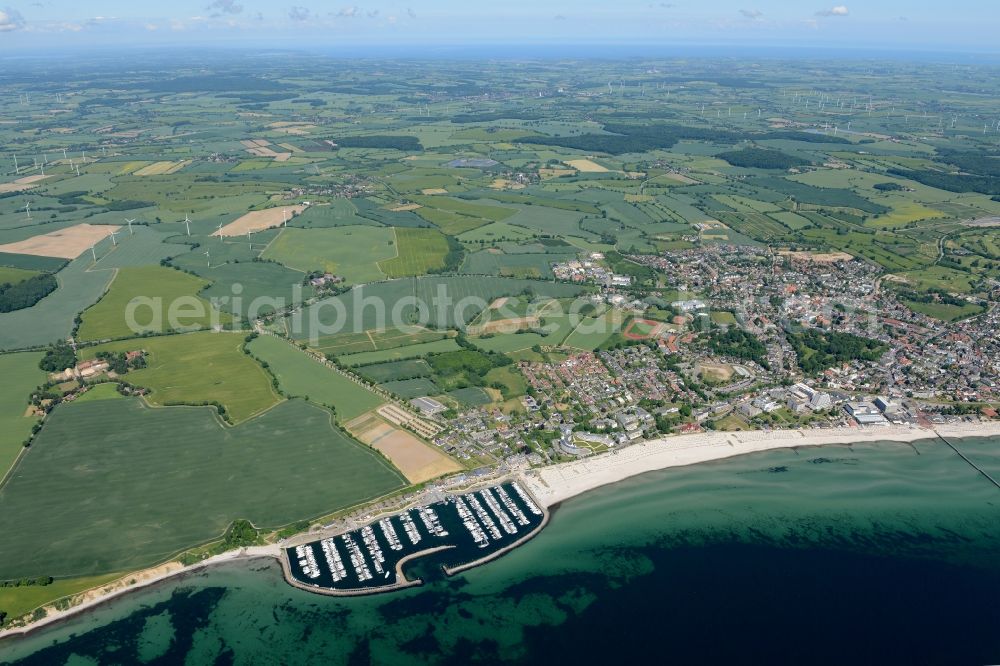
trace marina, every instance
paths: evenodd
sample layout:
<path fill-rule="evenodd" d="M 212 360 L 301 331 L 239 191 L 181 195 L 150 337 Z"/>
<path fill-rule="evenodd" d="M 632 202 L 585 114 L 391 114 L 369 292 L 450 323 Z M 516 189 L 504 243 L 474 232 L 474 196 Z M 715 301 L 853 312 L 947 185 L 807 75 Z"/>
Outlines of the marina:
<path fill-rule="evenodd" d="M 543 527 L 548 516 L 518 482 L 510 482 L 457 496 L 451 496 L 430 505 L 415 507 L 401 513 L 383 518 L 346 533 L 285 549 L 282 560 L 287 580 L 294 586 L 323 594 L 348 595 L 376 593 L 421 584 L 419 580 L 406 579 L 402 566 L 411 560 L 435 554 L 445 572 L 450 575 L 493 559 L 530 538 Z"/>

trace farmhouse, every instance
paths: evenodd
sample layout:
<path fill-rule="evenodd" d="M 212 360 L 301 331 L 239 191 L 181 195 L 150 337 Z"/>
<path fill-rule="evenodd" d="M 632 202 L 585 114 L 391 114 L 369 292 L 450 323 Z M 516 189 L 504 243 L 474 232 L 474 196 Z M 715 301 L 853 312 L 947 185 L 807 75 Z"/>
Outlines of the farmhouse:
<path fill-rule="evenodd" d="M 336 284 L 344 281 L 344 278 L 326 272 L 324 275 L 310 279 L 309 282 L 314 287 L 322 287 L 328 284 Z"/>
<path fill-rule="evenodd" d="M 107 371 L 110 366 L 106 361 L 96 359 L 80 362 L 75 369 L 75 376 L 81 378 L 89 378 Z"/>

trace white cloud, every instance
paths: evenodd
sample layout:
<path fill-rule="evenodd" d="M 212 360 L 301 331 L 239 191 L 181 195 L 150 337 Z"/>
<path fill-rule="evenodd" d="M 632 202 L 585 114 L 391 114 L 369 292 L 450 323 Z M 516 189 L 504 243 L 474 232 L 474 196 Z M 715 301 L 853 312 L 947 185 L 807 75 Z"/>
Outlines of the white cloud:
<path fill-rule="evenodd" d="M 830 9 L 817 12 L 817 16 L 832 17 L 843 17 L 849 15 L 849 10 L 847 6 L 843 5 L 837 5 Z"/>
<path fill-rule="evenodd" d="M 341 9 L 337 12 L 336 16 L 343 18 L 352 18 L 356 17 L 360 15 L 362 10 L 357 6 L 349 6 Z"/>
<path fill-rule="evenodd" d="M 300 6 L 293 6 L 288 12 L 288 17 L 295 21 L 307 21 L 310 17 L 310 11 L 308 8 Z"/>
<path fill-rule="evenodd" d="M 18 11 L 11 8 L 0 10 L 0 32 L 9 32 L 22 29 L 25 23 L 23 17 Z"/>
<path fill-rule="evenodd" d="M 746 18 L 752 20 L 759 20 L 763 18 L 763 14 L 760 10 L 752 9 L 741 9 L 740 14 Z"/>

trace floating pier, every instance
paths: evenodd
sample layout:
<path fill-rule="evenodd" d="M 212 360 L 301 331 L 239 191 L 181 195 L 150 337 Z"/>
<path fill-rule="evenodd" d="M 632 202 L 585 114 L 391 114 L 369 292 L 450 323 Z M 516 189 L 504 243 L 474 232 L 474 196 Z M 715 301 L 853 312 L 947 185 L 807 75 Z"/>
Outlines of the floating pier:
<path fill-rule="evenodd" d="M 285 549 L 281 562 L 286 579 L 294 587 L 326 595 L 355 595 L 379 593 L 422 584 L 420 580 L 408 580 L 402 570 L 404 564 L 417 558 L 438 554 L 442 561 L 442 570 L 449 576 L 494 559 L 532 538 L 547 523 L 548 515 L 520 485 L 512 482 L 453 496 L 431 505 L 417 507 L 378 520 L 346 533 Z"/>

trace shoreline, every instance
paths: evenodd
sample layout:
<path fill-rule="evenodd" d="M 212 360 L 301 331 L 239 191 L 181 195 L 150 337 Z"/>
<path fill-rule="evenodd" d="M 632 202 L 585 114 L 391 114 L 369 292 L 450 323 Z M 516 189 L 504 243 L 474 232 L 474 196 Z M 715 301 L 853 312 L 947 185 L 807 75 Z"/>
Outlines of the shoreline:
<path fill-rule="evenodd" d="M 708 462 L 773 450 L 880 442 L 911 443 L 915 441 L 941 438 L 967 438 L 1000 436 L 1000 421 L 943 425 L 935 428 L 896 426 L 873 428 L 844 428 L 793 430 L 722 432 L 705 432 L 696 434 L 664 437 L 570 462 L 536 469 L 522 475 L 525 484 L 533 495 L 549 509 L 568 499 L 597 488 L 616 483 L 647 472 Z"/>
<path fill-rule="evenodd" d="M 272 559 L 280 561 L 280 549 L 269 545 L 242 549 L 220 554 L 186 567 L 175 561 L 162 564 L 158 566 L 128 574 L 106 585 L 79 593 L 73 596 L 86 597 L 92 594 L 81 603 L 62 609 L 53 608 L 51 603 L 44 606 L 48 611 L 45 617 L 25 625 L 0 630 L 0 647 L 6 641 L 28 636 L 48 626 L 69 620 L 133 592 L 154 587 L 163 583 L 219 565 L 233 562 Z M 109 592 L 101 594 L 94 591 L 114 586 Z M 144 572 L 157 572 L 146 578 L 141 578 Z M 124 584 L 120 582 L 138 578 L 137 582 Z M 169 566 L 176 565 L 180 568 Z"/>
<path fill-rule="evenodd" d="M 881 442 L 907 443 L 938 438 L 971 438 L 1000 436 L 1000 421 L 943 425 L 935 428 L 911 427 L 852 428 L 731 432 L 708 432 L 659 438 L 578 460 L 515 473 L 511 476 L 521 482 L 544 511 L 545 517 L 541 525 L 524 538 L 501 552 L 506 552 L 536 536 L 559 504 L 575 496 L 649 472 L 692 465 L 774 450 Z M 75 595 L 85 599 L 82 603 L 59 610 L 48 604 L 46 617 L 26 625 L 0 630 L 0 645 L 5 640 L 14 640 L 86 612 L 127 594 L 220 564 L 266 558 L 277 559 L 287 583 L 283 553 L 287 543 L 247 548 L 220 554 L 186 567 L 170 562 L 129 574 L 107 585 Z M 501 553 L 484 560 L 455 568 L 449 575 L 489 562 Z M 318 590 L 292 584 L 297 588 L 317 594 Z M 109 587 L 113 588 L 105 593 L 95 592 Z M 409 581 L 408 587 L 421 582 Z"/>

